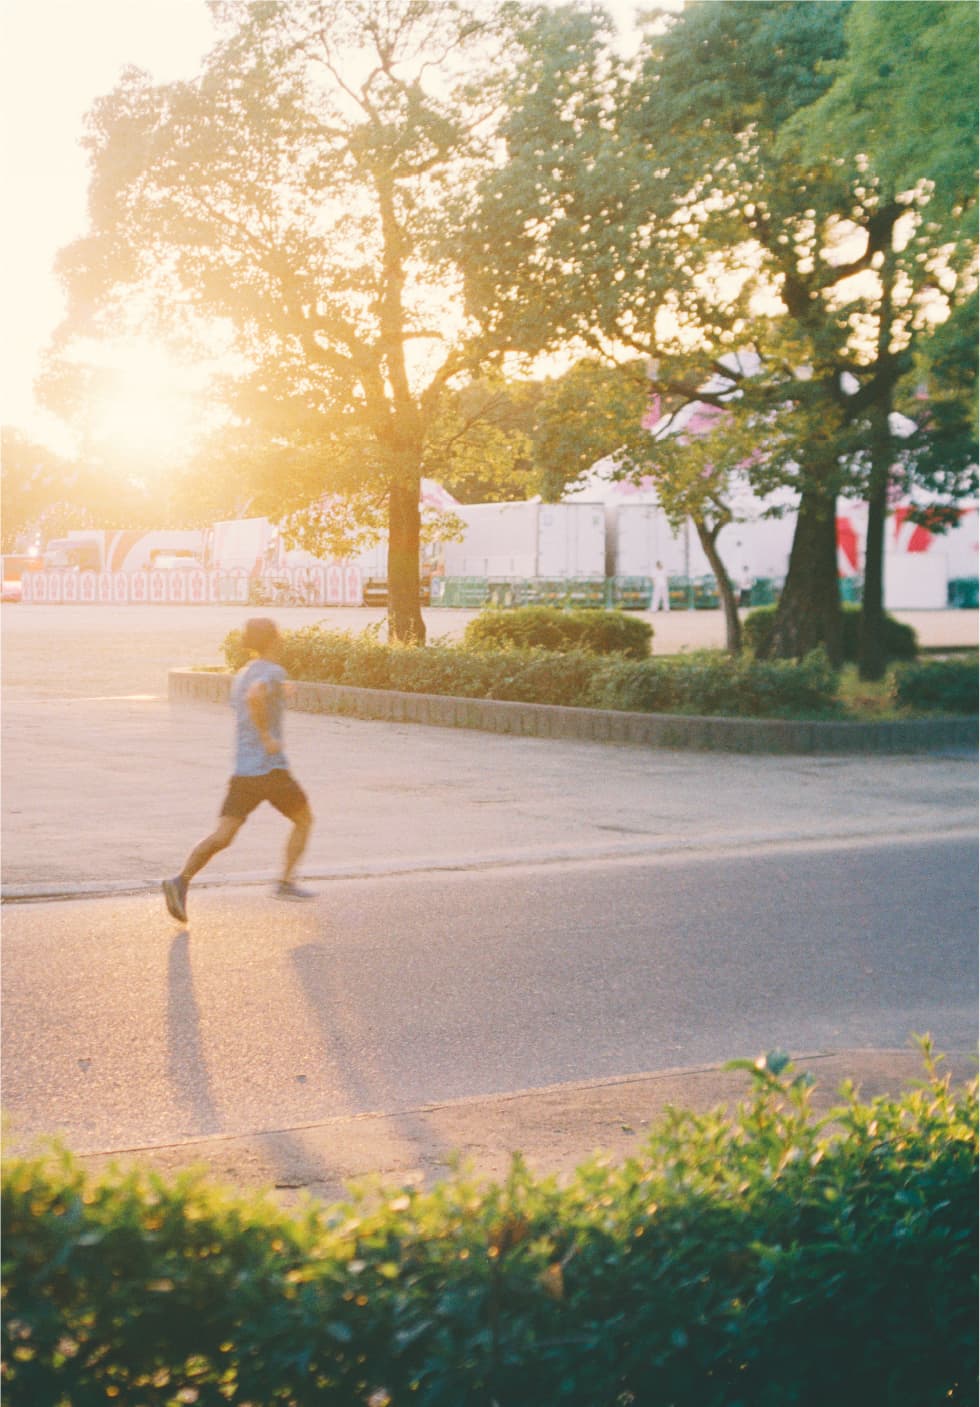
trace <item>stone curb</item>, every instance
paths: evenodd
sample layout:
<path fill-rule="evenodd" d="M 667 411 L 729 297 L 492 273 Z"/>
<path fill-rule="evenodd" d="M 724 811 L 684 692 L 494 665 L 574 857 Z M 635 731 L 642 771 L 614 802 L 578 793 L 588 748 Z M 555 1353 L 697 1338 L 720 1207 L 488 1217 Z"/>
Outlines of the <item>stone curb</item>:
<path fill-rule="evenodd" d="M 649 1132 L 670 1107 L 702 1113 L 722 1107 L 730 1109 L 751 1095 L 751 1081 L 744 1072 L 729 1072 L 720 1064 L 705 1064 L 427 1103 L 409 1108 L 338 1115 L 290 1128 L 189 1137 L 164 1144 L 77 1154 L 79 1161 L 95 1172 L 111 1164 L 152 1169 L 168 1179 L 192 1168 L 242 1192 L 268 1192 L 288 1208 L 309 1195 L 328 1202 L 344 1199 L 351 1182 L 378 1175 L 385 1186 L 435 1185 L 452 1171 L 458 1154 L 469 1174 L 481 1181 L 505 1179 L 517 1149 L 534 1173 L 565 1178 L 596 1154 L 620 1162 L 641 1152 Z M 794 1065 L 817 1078 L 810 1105 L 819 1117 L 841 1103 L 841 1082 L 853 1079 L 863 1102 L 884 1095 L 895 1097 L 924 1077 L 923 1059 L 919 1051 L 870 1049 L 794 1054 Z M 947 1053 L 940 1068 L 957 1087 L 976 1077 L 975 1053 Z"/>
<path fill-rule="evenodd" d="M 373 720 L 470 729 L 523 736 L 617 743 L 673 749 L 766 754 L 916 753 L 930 751 L 977 750 L 978 719 L 964 718 L 859 723 L 752 719 L 653 714 L 399 692 L 323 683 L 296 682 L 290 706 L 297 711 L 341 715 Z M 169 700 L 228 703 L 231 674 L 173 668 L 168 675 Z"/>

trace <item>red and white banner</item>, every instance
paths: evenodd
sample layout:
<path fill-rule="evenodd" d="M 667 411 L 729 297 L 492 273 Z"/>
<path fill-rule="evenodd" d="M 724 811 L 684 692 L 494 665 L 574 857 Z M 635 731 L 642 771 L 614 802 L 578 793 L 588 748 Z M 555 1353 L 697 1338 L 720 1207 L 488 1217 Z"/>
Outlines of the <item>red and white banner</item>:
<path fill-rule="evenodd" d="M 115 604 L 128 604 L 130 597 L 130 583 L 128 574 L 120 571 L 112 573 L 113 587 L 113 600 Z"/>
<path fill-rule="evenodd" d="M 96 574 L 91 571 L 84 571 L 79 574 L 79 588 L 78 597 L 80 602 L 87 604 L 95 603 L 97 596 L 97 585 Z"/>
<path fill-rule="evenodd" d="M 44 574 L 47 576 L 47 601 L 52 604 L 59 604 L 62 600 L 62 574 L 59 572 L 49 572 Z"/>

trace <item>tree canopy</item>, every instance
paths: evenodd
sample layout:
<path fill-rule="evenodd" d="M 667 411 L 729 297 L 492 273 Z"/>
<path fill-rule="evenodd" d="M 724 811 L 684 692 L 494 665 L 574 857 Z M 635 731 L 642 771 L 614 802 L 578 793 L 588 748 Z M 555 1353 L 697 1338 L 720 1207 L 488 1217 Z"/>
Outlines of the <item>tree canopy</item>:
<path fill-rule="evenodd" d="M 279 509 L 300 508 L 327 493 L 382 496 L 388 505 L 390 629 L 399 638 L 425 639 L 418 603 L 419 483 L 432 435 L 443 419 L 445 390 L 485 356 L 462 312 L 450 241 L 458 191 L 486 159 L 505 35 L 498 10 L 411 0 L 299 0 L 255 5 L 243 0 L 211 0 L 222 35 L 196 80 L 157 85 L 135 69 L 91 113 L 87 141 L 92 167 L 89 234 L 65 252 L 60 263 L 72 300 L 58 346 L 62 357 L 84 337 L 105 337 L 138 325 L 223 352 L 228 367 L 223 392 L 233 414 L 221 447 L 239 462 L 266 462 L 265 495 Z"/>
<path fill-rule="evenodd" d="M 928 167 L 908 194 L 875 168 L 862 127 L 817 136 L 848 77 L 850 5 L 761 1 L 750 6 L 705 2 L 650 22 L 638 64 L 617 62 L 596 12 L 573 6 L 544 14 L 524 35 L 524 60 L 510 87 L 506 159 L 486 182 L 469 233 L 471 307 L 479 317 L 488 309 L 510 329 L 515 347 L 550 347 L 574 338 L 615 362 L 648 358 L 652 391 L 671 403 L 698 400 L 726 410 L 733 443 L 755 444 L 741 465 L 759 493 L 786 486 L 799 493 L 798 527 L 775 640 L 783 653 L 798 654 L 823 641 L 836 654 L 839 627 L 834 508 L 839 493 L 876 498 L 899 460 L 908 485 L 922 469 L 939 428 L 914 379 L 942 321 L 962 315 L 975 288 L 974 241 L 950 242 L 945 220 L 931 221 L 930 209 L 954 183 L 941 169 L 930 186 Z M 974 482 L 964 445 L 964 457 L 946 464 L 945 491 L 960 494 Z M 892 416 L 898 408 L 915 413 L 916 434 L 898 448 Z M 657 471 L 653 451 L 636 462 L 637 472 Z M 939 48 L 922 44 L 919 59 L 935 58 Z M 908 7 L 857 6 L 855 10 L 903 10 Z"/>

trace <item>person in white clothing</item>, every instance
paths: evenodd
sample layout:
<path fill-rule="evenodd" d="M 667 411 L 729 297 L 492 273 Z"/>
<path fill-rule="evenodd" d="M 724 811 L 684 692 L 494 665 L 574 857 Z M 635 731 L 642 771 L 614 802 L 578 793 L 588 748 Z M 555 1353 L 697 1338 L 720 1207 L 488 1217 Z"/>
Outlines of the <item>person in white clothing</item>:
<path fill-rule="evenodd" d="M 670 607 L 668 577 L 662 563 L 658 561 L 652 578 L 653 586 L 651 605 L 651 610 L 655 612 L 659 610 L 669 613 Z"/>

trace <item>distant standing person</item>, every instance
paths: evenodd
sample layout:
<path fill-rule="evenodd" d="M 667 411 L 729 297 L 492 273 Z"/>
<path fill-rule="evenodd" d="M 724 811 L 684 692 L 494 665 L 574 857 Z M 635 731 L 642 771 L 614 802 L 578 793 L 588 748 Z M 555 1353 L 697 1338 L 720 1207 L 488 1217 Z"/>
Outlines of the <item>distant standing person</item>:
<path fill-rule="evenodd" d="M 231 703 L 236 715 L 235 764 L 216 829 L 192 850 L 179 874 L 161 883 L 168 910 L 178 922 L 187 922 L 186 899 L 190 881 L 218 853 L 229 846 L 250 813 L 266 800 L 294 824 L 286 846 L 284 870 L 275 894 L 285 900 L 306 900 L 315 897 L 313 892 L 294 883 L 293 873 L 305 849 L 314 820 L 305 793 L 290 773 L 283 747 L 283 713 L 289 686 L 285 669 L 277 662 L 281 644 L 278 626 L 269 618 L 252 618 L 246 621 L 242 643 L 255 657 L 237 673 L 231 689 Z"/>
<path fill-rule="evenodd" d="M 746 564 L 742 570 L 740 588 L 740 593 L 739 604 L 743 607 L 747 607 L 751 605 L 751 597 L 755 582 L 754 576 Z"/>
<path fill-rule="evenodd" d="M 668 576 L 662 563 L 658 561 L 652 578 L 653 588 L 651 604 L 651 610 L 655 612 L 659 610 L 669 612 L 670 608 Z"/>

